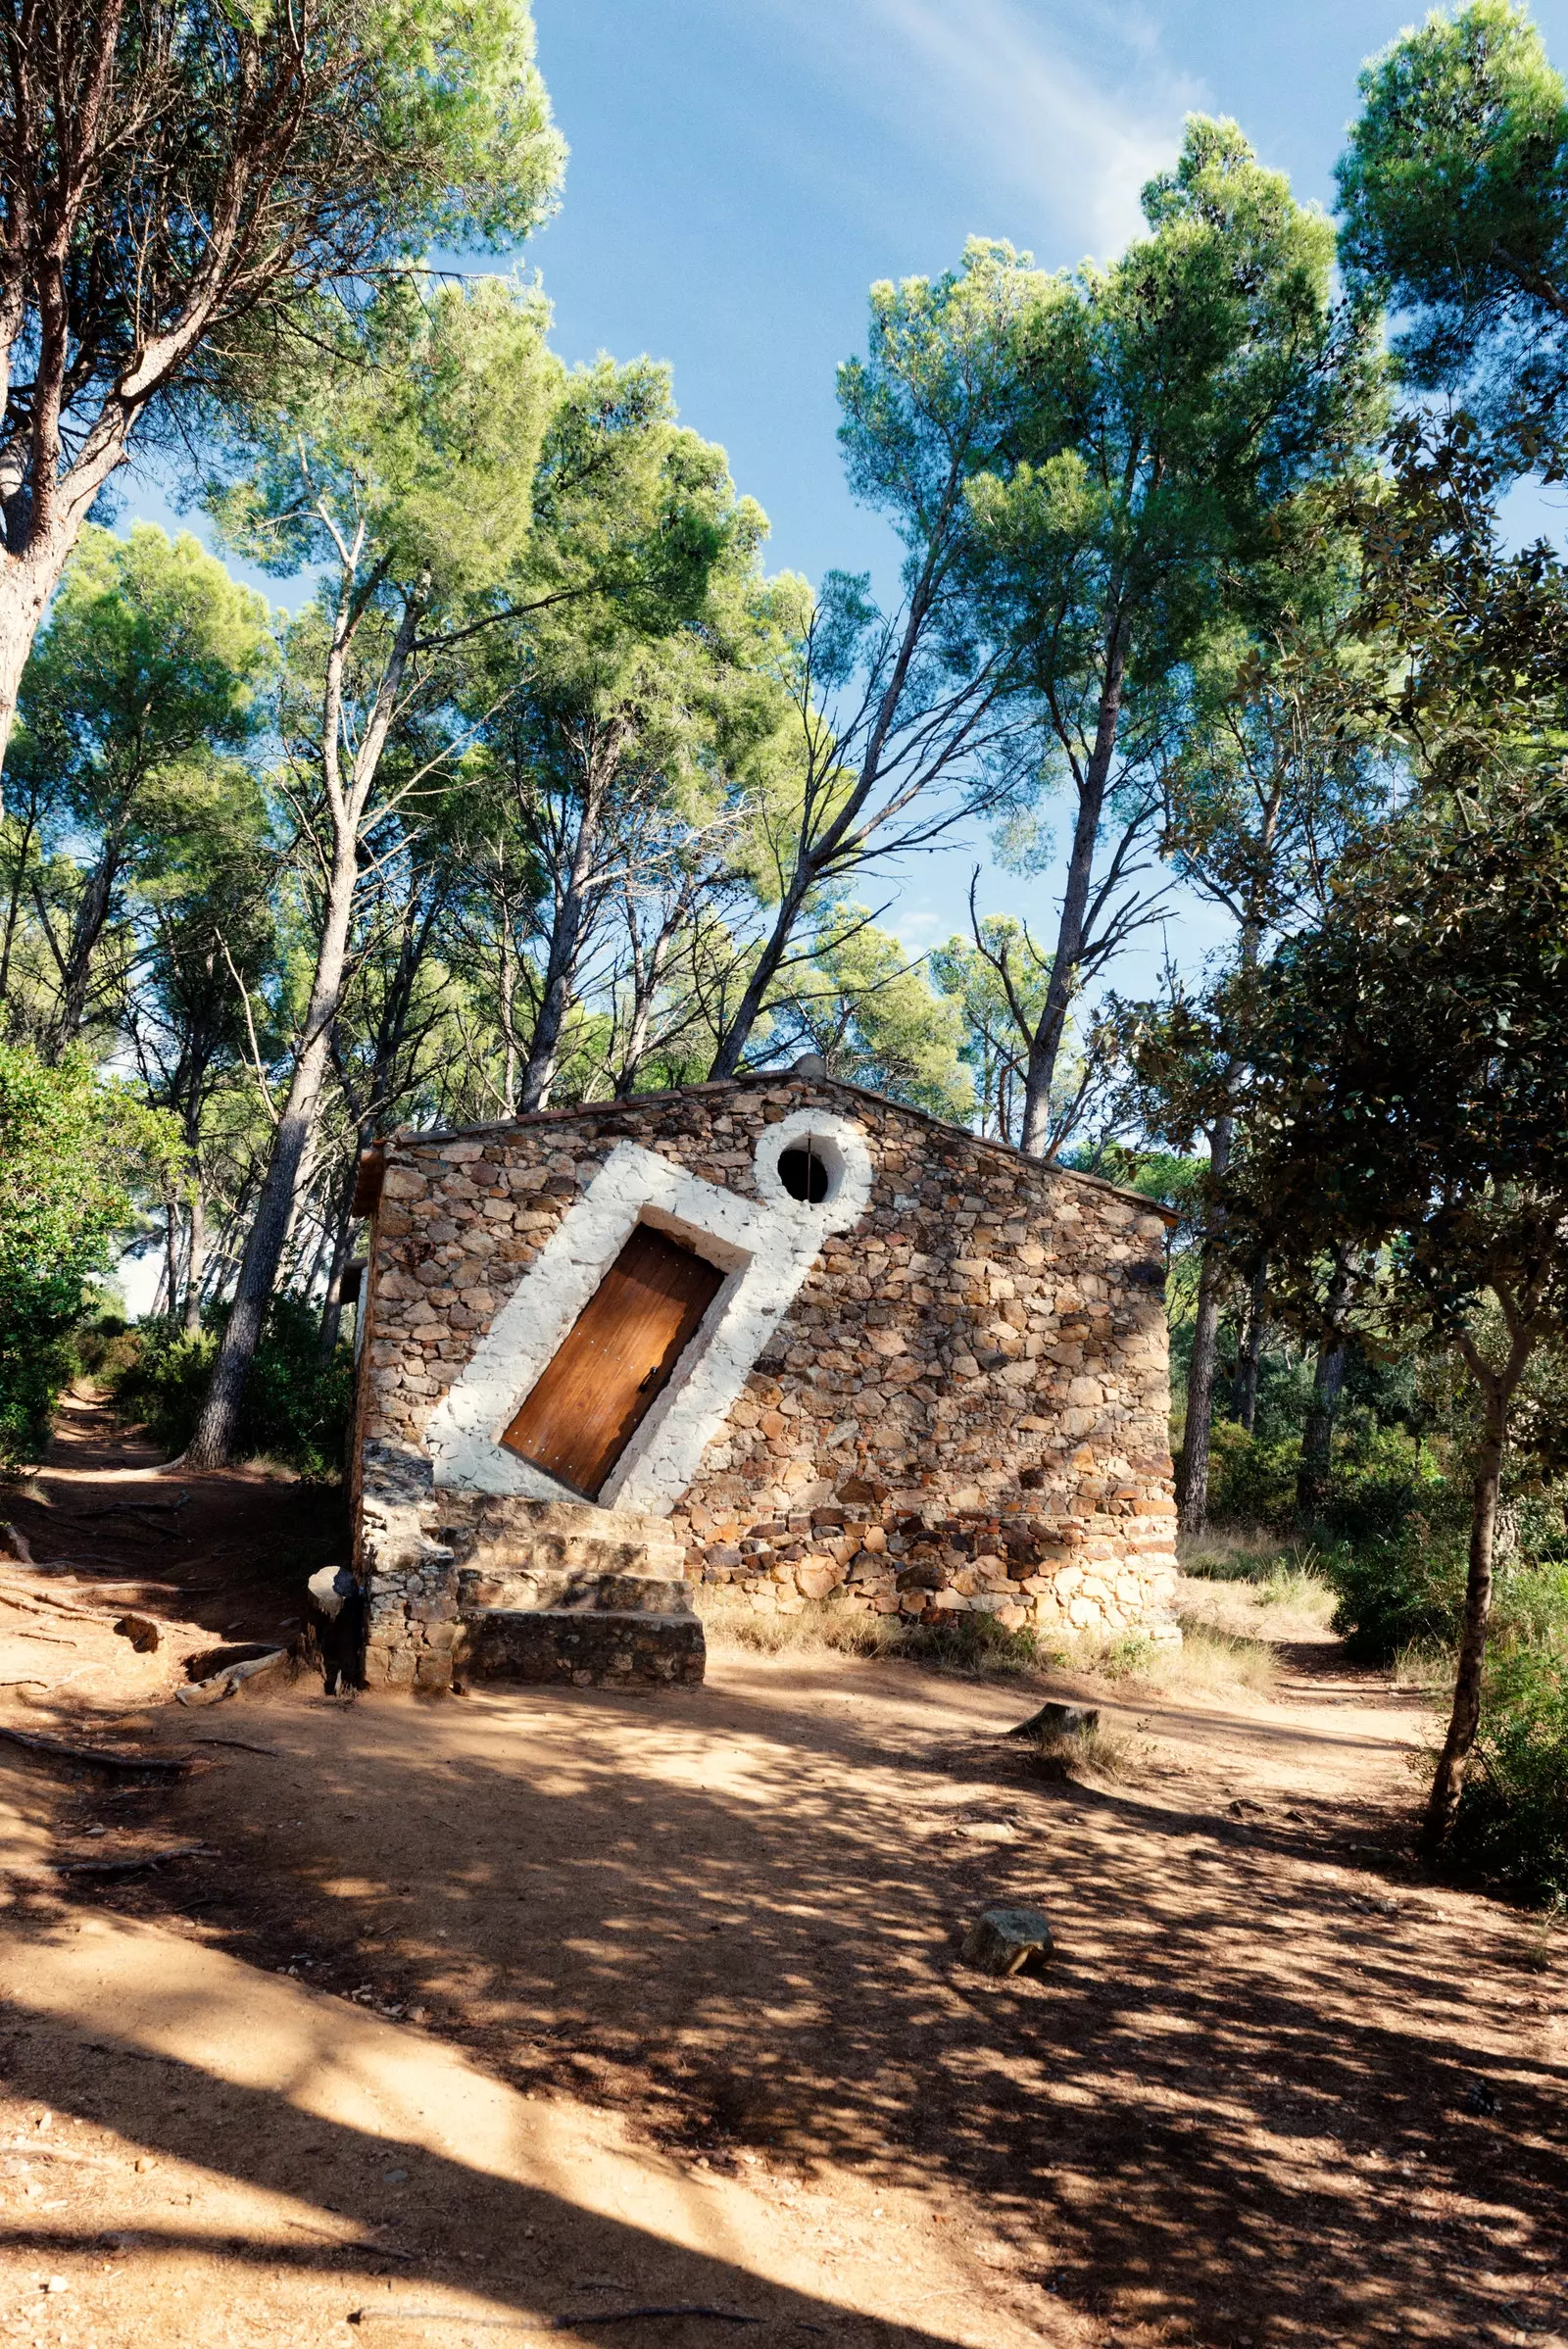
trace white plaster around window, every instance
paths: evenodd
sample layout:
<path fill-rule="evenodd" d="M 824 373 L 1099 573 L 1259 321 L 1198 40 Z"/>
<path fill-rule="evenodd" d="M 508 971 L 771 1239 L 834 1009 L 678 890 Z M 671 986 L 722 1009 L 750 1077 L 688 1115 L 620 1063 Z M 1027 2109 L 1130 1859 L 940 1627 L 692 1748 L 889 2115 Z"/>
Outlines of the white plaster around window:
<path fill-rule="evenodd" d="M 500 1438 L 641 1220 L 664 1229 L 726 1271 L 726 1278 L 662 1395 L 647 1414 L 599 1496 L 600 1506 L 667 1515 L 694 1477 L 705 1449 L 742 1392 L 747 1377 L 798 1292 L 824 1237 L 858 1221 L 869 1199 L 873 1170 L 863 1136 L 852 1121 L 823 1112 L 800 1110 L 769 1129 L 755 1154 L 760 1200 L 720 1189 L 634 1143 L 618 1145 L 525 1273 L 424 1430 L 436 1485 L 546 1499 L 582 1497 L 502 1445 Z M 808 1137 L 820 1147 L 830 1174 L 829 1197 L 814 1206 L 790 1198 L 776 1172 L 779 1153 Z"/>

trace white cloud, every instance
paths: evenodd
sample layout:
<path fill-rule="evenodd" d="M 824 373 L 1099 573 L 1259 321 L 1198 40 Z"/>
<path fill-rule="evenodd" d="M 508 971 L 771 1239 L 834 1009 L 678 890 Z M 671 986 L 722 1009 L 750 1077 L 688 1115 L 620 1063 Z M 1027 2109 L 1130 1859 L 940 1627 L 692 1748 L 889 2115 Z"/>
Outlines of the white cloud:
<path fill-rule="evenodd" d="M 1013 228 L 1014 242 L 1050 234 L 1052 249 L 1037 256 L 1048 265 L 1089 251 L 1109 259 L 1141 225 L 1138 194 L 1145 180 L 1175 158 L 1183 114 L 1203 101 L 1200 85 L 1162 63 L 1147 17 L 1137 11 L 1062 6 L 1059 0 L 782 0 L 787 14 L 819 43 L 837 77 L 851 75 L 859 97 L 920 146 L 933 169 L 971 184 L 980 230 L 1007 234 L 1012 220 L 989 220 L 983 216 L 1020 198 L 1027 217 Z"/>

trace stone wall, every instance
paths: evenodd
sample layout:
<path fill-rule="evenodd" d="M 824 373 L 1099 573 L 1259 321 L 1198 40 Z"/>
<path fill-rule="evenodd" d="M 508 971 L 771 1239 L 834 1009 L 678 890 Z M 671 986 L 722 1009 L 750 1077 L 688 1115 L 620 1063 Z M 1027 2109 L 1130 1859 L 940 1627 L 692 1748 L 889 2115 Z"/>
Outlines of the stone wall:
<path fill-rule="evenodd" d="M 369 1609 L 369 1678 L 436 1687 L 451 1679 L 458 1573 L 478 1541 L 493 1544 L 531 1504 L 433 1484 L 423 1438 L 430 1416 L 543 1245 L 618 1142 L 634 1141 L 715 1187 L 754 1197 L 753 1150 L 771 1125 L 806 1107 L 848 1117 L 864 1133 L 874 1170 L 869 1205 L 850 1230 L 829 1235 L 662 1531 L 684 1544 L 688 1578 L 732 1585 L 760 1610 L 799 1610 L 809 1598 L 927 1619 L 970 1609 L 1050 1633 L 1166 1628 L 1174 1544 L 1163 1285 L 1165 1220 L 1145 1201 L 1093 1179 L 1052 1169 L 851 1087 L 812 1077 L 770 1075 L 389 1145 L 367 1283 L 359 1413 L 358 1540 Z"/>

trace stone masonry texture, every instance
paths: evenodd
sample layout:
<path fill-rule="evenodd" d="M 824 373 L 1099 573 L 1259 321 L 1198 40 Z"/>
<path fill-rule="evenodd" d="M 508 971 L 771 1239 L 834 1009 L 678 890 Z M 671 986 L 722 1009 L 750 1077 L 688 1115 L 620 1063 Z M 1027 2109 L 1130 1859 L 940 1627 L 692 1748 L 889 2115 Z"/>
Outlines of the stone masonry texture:
<path fill-rule="evenodd" d="M 476 1556 L 504 1553 L 510 1526 L 523 1544 L 541 1504 L 433 1486 L 422 1439 L 428 1417 L 545 1242 L 617 1143 L 630 1139 L 709 1182 L 754 1198 L 753 1149 L 768 1127 L 796 1109 L 829 1109 L 860 1126 L 875 1167 L 868 1209 L 853 1229 L 830 1238 L 669 1518 L 633 1522 L 603 1512 L 607 1536 L 636 1533 L 683 1554 L 685 1580 L 730 1585 L 760 1610 L 796 1611 L 812 1600 L 931 1620 L 969 1609 L 1050 1635 L 1165 1629 L 1175 1570 L 1163 1283 L 1166 1220 L 1145 1200 L 1092 1178 L 1054 1168 L 832 1079 L 772 1073 L 442 1135 L 399 1135 L 389 1142 L 365 1291 L 355 1471 L 358 1568 L 366 1593 L 370 1685 L 448 1688 L 466 1639 L 459 1578 Z"/>

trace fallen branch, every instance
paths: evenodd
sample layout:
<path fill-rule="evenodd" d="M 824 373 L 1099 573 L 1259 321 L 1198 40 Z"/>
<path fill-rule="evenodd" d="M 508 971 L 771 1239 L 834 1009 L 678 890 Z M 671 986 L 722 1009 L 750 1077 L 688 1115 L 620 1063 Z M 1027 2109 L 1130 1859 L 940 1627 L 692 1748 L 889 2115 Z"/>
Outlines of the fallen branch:
<path fill-rule="evenodd" d="M 74 1520 L 91 1521 L 125 1512 L 174 1512 L 186 1505 L 190 1497 L 189 1492 L 182 1492 L 175 1499 L 140 1499 L 119 1500 L 102 1507 L 69 1512 Z"/>
<path fill-rule="evenodd" d="M 234 1696 L 244 1685 L 260 1676 L 282 1676 L 293 1664 L 287 1648 L 276 1648 L 260 1655 L 243 1659 L 223 1668 L 203 1682 L 185 1685 L 174 1689 L 175 1701 L 183 1706 L 209 1705 Z"/>
<path fill-rule="evenodd" d="M 199 1768 L 208 1767 L 191 1757 L 135 1756 L 113 1752 L 108 1749 L 78 1745 L 0 1725 L 0 1739 L 50 1756 L 88 1764 L 116 1772 L 160 1774 L 173 1776 L 186 1775 Z"/>
<path fill-rule="evenodd" d="M 655 2318 L 676 2318 L 709 2320 L 746 2325 L 758 2325 L 763 2321 L 759 2318 L 703 2304 L 674 2304 L 670 2305 L 643 2305 L 615 2311 L 566 2316 L 554 2320 L 556 2329 L 563 2329 Z"/>
<path fill-rule="evenodd" d="M 158 1867 L 168 1861 L 205 1852 L 213 1848 L 201 1842 L 185 1842 L 165 1847 L 150 1853 L 66 1862 L 51 1863 L 58 1874 L 75 1876 L 91 1876 L 104 1879 L 133 1875 Z"/>
<path fill-rule="evenodd" d="M 222 1736 L 204 1736 L 195 1737 L 194 1742 L 206 1745 L 219 1745 L 273 1757 L 281 1756 L 283 1749 L 258 1743 L 241 1738 Z"/>
<path fill-rule="evenodd" d="M 119 2165 L 111 2158 L 70 2149 L 43 2141 L 36 2137 L 26 2138 L 15 2138 L 4 2149 L 7 2153 L 47 2160 L 69 2165 L 109 2169 Z"/>
<path fill-rule="evenodd" d="M 504 2329 L 533 2329 L 538 2321 L 531 2318 L 504 2318 L 477 2315 L 467 2311 L 386 2309 L 361 2309 L 351 2313 L 346 2321 L 351 2325 L 359 2325 L 380 2322 L 438 2324 L 454 2324 Z M 373 2256 L 384 2256 L 385 2246 L 351 2246 L 357 2248 L 369 2248 Z"/>

